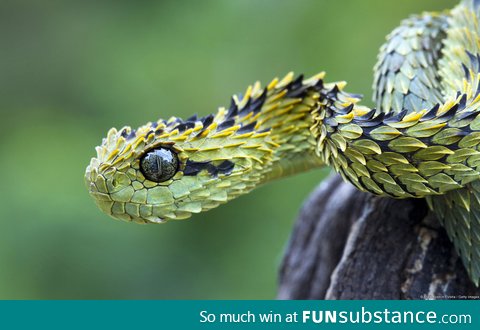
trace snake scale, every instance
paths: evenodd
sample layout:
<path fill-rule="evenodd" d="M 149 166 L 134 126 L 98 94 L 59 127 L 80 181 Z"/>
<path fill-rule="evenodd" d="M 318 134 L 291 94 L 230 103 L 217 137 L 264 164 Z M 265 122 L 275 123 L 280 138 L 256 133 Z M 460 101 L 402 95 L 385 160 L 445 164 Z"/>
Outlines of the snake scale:
<path fill-rule="evenodd" d="M 110 129 L 86 170 L 85 179 L 90 194 L 102 211 L 115 218 L 142 223 L 161 223 L 168 220 L 185 219 L 196 213 L 208 210 L 244 194 L 270 180 L 328 165 L 359 189 L 376 195 L 395 198 L 426 198 L 429 206 L 444 226 L 474 283 L 478 285 L 480 277 L 480 54 L 479 0 L 465 0 L 451 10 L 440 13 L 426 13 L 406 19 L 390 34 L 381 49 L 375 70 L 374 87 L 375 109 L 360 105 L 361 96 L 345 91 L 345 82 L 325 82 L 323 72 L 307 78 L 289 73 L 282 79 L 275 78 L 263 88 L 258 82 L 248 87 L 244 94 L 233 95 L 229 107 L 220 107 L 216 113 L 202 117 L 160 119 L 137 128 Z"/>

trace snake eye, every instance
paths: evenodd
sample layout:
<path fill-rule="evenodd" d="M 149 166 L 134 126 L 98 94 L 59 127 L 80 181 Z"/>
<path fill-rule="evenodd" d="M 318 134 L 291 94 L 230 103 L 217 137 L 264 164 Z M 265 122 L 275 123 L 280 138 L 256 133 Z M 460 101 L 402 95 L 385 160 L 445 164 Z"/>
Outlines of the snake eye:
<path fill-rule="evenodd" d="M 148 151 L 141 159 L 140 162 L 140 168 L 143 175 L 149 180 L 155 182 L 163 182 L 168 180 L 174 176 L 178 169 L 178 157 L 172 150 L 164 148 L 159 148 Z"/>

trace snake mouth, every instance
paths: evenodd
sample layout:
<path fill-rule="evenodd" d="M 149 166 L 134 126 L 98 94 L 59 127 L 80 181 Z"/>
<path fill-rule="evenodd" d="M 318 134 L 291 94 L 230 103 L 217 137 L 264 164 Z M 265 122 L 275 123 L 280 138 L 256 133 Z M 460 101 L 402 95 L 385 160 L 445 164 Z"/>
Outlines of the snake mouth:
<path fill-rule="evenodd" d="M 170 193 L 168 187 L 147 187 L 139 181 L 131 181 L 133 177 L 137 178 L 138 174 L 127 173 L 128 171 L 122 171 L 105 163 L 94 157 L 90 162 L 86 169 L 84 178 L 87 190 L 101 211 L 115 219 L 143 224 L 148 223 L 153 223 L 158 224 L 167 222 L 170 219 L 176 219 L 173 213 L 173 198 L 167 198 Z M 152 197 L 159 197 L 160 203 L 151 203 Z"/>

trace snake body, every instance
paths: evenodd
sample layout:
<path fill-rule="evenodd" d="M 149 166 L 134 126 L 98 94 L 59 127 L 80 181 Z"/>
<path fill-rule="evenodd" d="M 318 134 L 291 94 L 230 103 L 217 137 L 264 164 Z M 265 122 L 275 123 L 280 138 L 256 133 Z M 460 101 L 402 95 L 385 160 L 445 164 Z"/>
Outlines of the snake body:
<path fill-rule="evenodd" d="M 387 37 L 375 68 L 374 97 L 377 107 L 373 109 L 360 105 L 361 96 L 345 92 L 345 82 L 326 83 L 322 72 L 307 79 L 289 72 L 283 79 L 275 79 L 263 88 L 258 82 L 248 88 L 243 95 L 233 95 L 229 107 L 220 107 L 217 113 L 200 118 L 196 116 L 183 120 L 175 117 L 148 123 L 135 130 L 129 127 L 109 131 L 86 170 L 85 179 L 90 193 L 103 211 L 115 218 L 142 223 L 159 223 L 174 219 L 185 219 L 196 213 L 208 210 L 246 193 L 269 180 L 328 165 L 359 189 L 376 195 L 397 198 L 424 198 L 445 227 L 474 283 L 478 285 L 480 274 L 480 47 L 479 9 L 476 1 L 466 0 L 453 9 L 442 13 L 427 13 L 407 19 Z"/>

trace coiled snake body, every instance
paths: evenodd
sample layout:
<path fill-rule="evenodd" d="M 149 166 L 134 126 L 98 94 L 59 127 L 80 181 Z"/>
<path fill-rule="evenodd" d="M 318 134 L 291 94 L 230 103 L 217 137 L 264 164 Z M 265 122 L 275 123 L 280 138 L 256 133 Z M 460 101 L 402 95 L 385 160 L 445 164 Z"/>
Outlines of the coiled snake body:
<path fill-rule="evenodd" d="M 113 217 L 129 221 L 158 223 L 173 219 L 185 219 L 196 213 L 210 209 L 241 195 L 270 180 L 328 164 L 359 189 L 378 195 L 396 198 L 426 198 L 430 207 L 445 227 L 473 281 L 478 284 L 480 273 L 480 47 L 479 9 L 476 1 L 466 0 L 450 11 L 442 13 L 427 13 L 406 20 L 390 34 L 381 50 L 375 70 L 374 97 L 378 108 L 372 109 L 359 105 L 360 96 L 345 92 L 343 82 L 326 83 L 323 72 L 305 80 L 302 74 L 296 78 L 290 73 L 280 80 L 275 79 L 264 88 L 257 82 L 242 95 L 234 95 L 228 108 L 221 107 L 216 114 L 199 118 L 195 116 L 185 120 L 174 118 L 148 123 L 135 130 L 128 127 L 110 130 L 87 167 L 85 178 L 90 193 L 102 210 Z"/>

